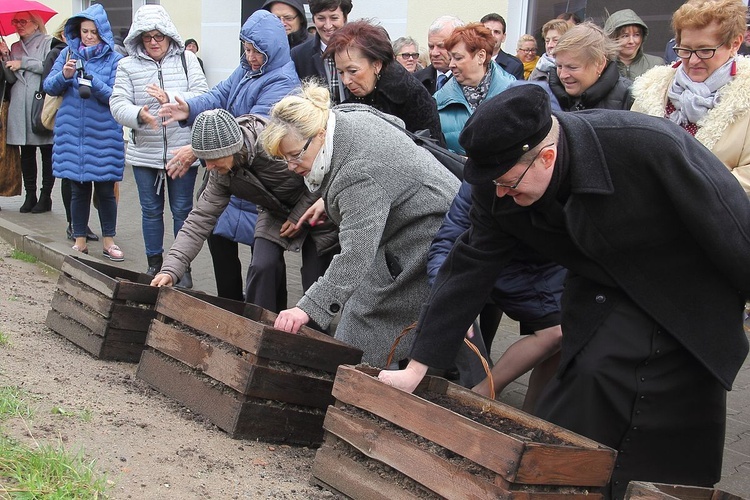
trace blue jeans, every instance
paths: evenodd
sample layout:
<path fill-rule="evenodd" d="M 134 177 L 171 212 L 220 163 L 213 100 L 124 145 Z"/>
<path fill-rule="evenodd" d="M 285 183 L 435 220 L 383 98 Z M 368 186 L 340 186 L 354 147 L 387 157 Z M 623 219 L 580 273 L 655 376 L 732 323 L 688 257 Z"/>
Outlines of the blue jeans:
<path fill-rule="evenodd" d="M 147 257 L 163 254 L 164 221 L 164 191 L 168 191 L 169 203 L 173 219 L 173 231 L 175 237 L 192 209 L 194 187 L 198 168 L 191 167 L 183 177 L 175 179 L 165 176 L 162 183 L 159 178 L 164 170 L 146 167 L 132 167 L 134 177 L 138 190 L 140 203 L 142 208 L 142 229 L 146 253 Z"/>
<path fill-rule="evenodd" d="M 70 181 L 71 195 L 70 209 L 73 232 L 74 237 L 86 237 L 91 205 L 92 191 L 92 182 L 79 183 L 74 181 Z M 116 233 L 117 205 L 114 193 L 114 181 L 107 182 L 93 182 L 93 188 L 97 194 L 99 206 L 98 211 L 103 237 L 114 237 Z"/>

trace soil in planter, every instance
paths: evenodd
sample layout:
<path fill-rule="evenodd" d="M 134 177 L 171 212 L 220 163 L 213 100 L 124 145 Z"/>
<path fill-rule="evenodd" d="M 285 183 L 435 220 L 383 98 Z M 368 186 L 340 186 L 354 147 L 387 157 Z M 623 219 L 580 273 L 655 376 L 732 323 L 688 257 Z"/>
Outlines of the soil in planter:
<path fill-rule="evenodd" d="M 571 444 L 555 436 L 538 429 L 530 428 L 510 419 L 501 417 L 490 411 L 483 411 L 478 408 L 466 405 L 447 395 L 430 391 L 425 391 L 417 394 L 420 397 L 500 432 L 521 439 L 543 444 L 558 445 L 568 445 Z"/>

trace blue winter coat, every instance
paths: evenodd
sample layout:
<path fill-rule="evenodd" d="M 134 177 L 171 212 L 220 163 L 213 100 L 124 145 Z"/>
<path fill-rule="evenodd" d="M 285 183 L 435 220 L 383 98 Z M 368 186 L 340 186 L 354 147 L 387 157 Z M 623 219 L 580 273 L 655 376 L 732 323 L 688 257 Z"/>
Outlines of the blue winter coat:
<path fill-rule="evenodd" d="M 68 20 L 64 29 L 69 46 L 62 50 L 44 84 L 44 89 L 47 94 L 55 96 L 63 95 L 63 101 L 57 113 L 54 127 L 53 170 L 55 177 L 70 179 L 77 182 L 101 182 L 122 180 L 124 167 L 124 145 L 122 128 L 114 119 L 110 111 L 109 104 L 118 62 L 123 56 L 114 50 L 114 37 L 104 8 L 99 3 L 92 6 Z M 79 50 L 81 46 L 80 25 L 86 19 L 94 23 L 105 46 L 102 52 L 86 61 L 81 58 Z M 78 73 L 68 80 L 61 72 L 69 53 L 70 58 L 83 61 L 86 74 L 91 76 L 91 97 L 83 100 L 79 94 Z"/>
<path fill-rule="evenodd" d="M 290 50 L 285 30 L 280 20 L 268 11 L 260 10 L 252 14 L 243 25 L 239 38 L 244 42 L 251 43 L 266 56 L 266 61 L 257 72 L 253 72 L 244 55 L 240 55 L 240 65 L 228 78 L 217 85 L 206 94 L 187 100 L 190 110 L 187 122 L 191 124 L 200 112 L 210 109 L 222 108 L 228 110 L 235 117 L 246 114 L 254 114 L 268 117 L 271 106 L 300 86 L 300 82 L 290 55 Z"/>
<path fill-rule="evenodd" d="M 471 115 L 472 111 L 464 95 L 460 85 L 455 78 L 451 78 L 442 88 L 435 93 L 433 97 L 436 101 L 442 130 L 448 148 L 456 153 L 465 154 L 464 149 L 458 144 L 458 138 L 466 122 Z M 486 99 L 493 97 L 509 87 L 516 79 L 493 61 L 491 67 L 493 72 L 488 93 Z"/>

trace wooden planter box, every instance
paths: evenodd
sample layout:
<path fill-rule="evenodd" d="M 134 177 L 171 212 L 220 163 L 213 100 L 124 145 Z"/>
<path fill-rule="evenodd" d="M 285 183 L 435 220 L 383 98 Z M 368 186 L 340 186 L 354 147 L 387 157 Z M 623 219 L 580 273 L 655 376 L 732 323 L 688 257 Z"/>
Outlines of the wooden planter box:
<path fill-rule="evenodd" d="M 744 500 L 743 498 L 727 492 L 715 489 L 676 485 L 634 481 L 629 483 L 626 493 L 625 498 L 631 500 Z"/>
<path fill-rule="evenodd" d="M 322 485 L 356 499 L 428 498 L 473 499 L 602 499 L 600 489 L 609 481 L 616 455 L 614 450 L 499 402 L 485 398 L 440 378 L 427 377 L 412 395 L 379 382 L 374 376 L 378 371 L 360 367 L 340 366 L 332 390 L 337 403 L 328 409 L 325 420 L 325 442 L 316 454 L 312 474 Z M 480 423 L 478 419 L 492 419 L 494 427 L 503 427 L 503 432 Z M 471 419 L 447 407 L 473 413 Z"/>
<path fill-rule="evenodd" d="M 159 289 L 149 286 L 152 278 L 147 275 L 68 255 L 63 263 L 57 286 L 46 321 L 48 327 L 99 359 L 138 362 L 143 349 L 150 322 L 156 315 L 153 309 Z"/>
<path fill-rule="evenodd" d="M 323 434 L 322 426 L 326 407 L 334 402 L 331 393 L 335 371 L 340 363 L 359 363 L 363 352 L 318 331 L 305 327 L 296 335 L 271 328 L 277 315 L 252 304 L 183 292 L 162 287 L 156 304 L 157 318 L 152 322 L 136 376 L 206 418 L 235 438 L 248 438 L 309 445 L 321 443 Z"/>

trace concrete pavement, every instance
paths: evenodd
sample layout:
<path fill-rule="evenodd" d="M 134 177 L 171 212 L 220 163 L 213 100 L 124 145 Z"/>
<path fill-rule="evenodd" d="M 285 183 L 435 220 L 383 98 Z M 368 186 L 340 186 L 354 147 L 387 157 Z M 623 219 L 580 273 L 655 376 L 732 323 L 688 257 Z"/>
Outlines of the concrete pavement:
<path fill-rule="evenodd" d="M 65 232 L 67 225 L 58 183 L 53 194 L 53 209 L 51 213 L 37 214 L 20 214 L 18 210 L 23 202 L 23 197 L 0 198 L 0 236 L 17 248 L 36 256 L 46 264 L 59 269 L 65 255 L 77 253 L 71 250 L 72 242 L 66 239 Z M 750 358 L 747 358 L 738 376 L 733 389 L 728 395 L 727 427 L 722 479 L 716 487 L 750 499 Z M 147 267 L 141 231 L 140 206 L 131 169 L 126 167 L 124 179 L 120 186 L 120 198 L 116 242 L 125 253 L 125 262 L 112 263 L 102 255 L 102 242 L 89 242 L 89 257 L 134 271 L 144 272 Z M 215 283 L 208 247 L 204 247 L 192 265 L 194 288 L 215 295 Z M 519 337 L 516 323 L 505 317 L 492 347 L 492 358 L 496 360 Z M 294 305 L 301 295 L 301 286 L 298 272 L 300 263 L 299 255 L 286 252 L 289 295 L 289 304 Z M 498 399 L 520 408 L 525 393 L 528 376 L 510 384 Z M 171 233 L 171 218 L 167 203 L 165 219 L 166 232 L 164 246 L 167 251 L 173 240 Z M 101 234 L 96 210 L 92 208 L 90 226 L 97 234 Z M 245 271 L 250 258 L 249 247 L 240 244 Z"/>

